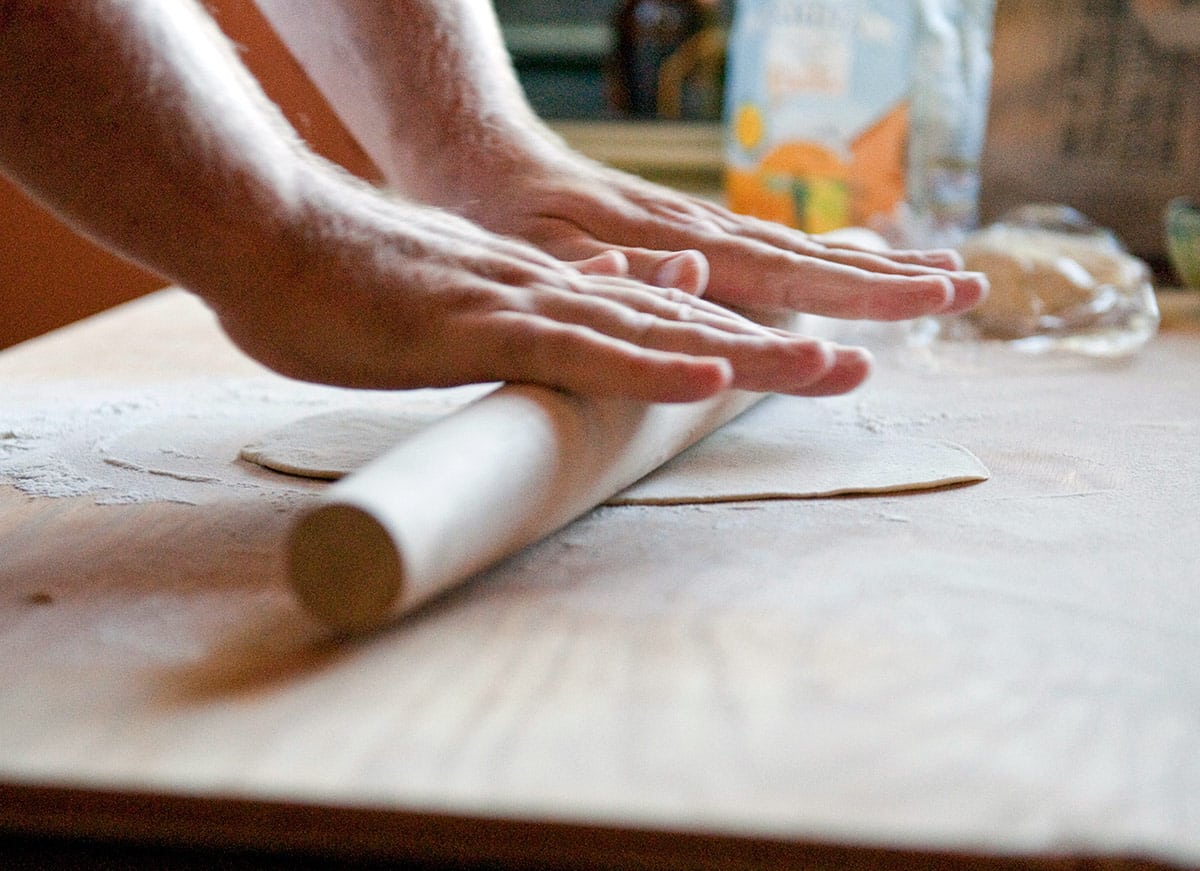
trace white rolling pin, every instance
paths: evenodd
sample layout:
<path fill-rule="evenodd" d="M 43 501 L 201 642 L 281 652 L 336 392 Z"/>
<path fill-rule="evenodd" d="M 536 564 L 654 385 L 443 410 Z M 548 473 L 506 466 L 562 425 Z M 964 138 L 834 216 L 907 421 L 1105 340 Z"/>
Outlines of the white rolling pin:
<path fill-rule="evenodd" d="M 731 390 L 705 402 L 685 404 L 649 404 L 623 400 L 586 399 L 540 387 L 510 384 L 434 424 L 329 488 L 320 505 L 300 518 L 289 539 L 290 577 L 297 598 L 312 614 L 335 629 L 348 632 L 373 629 L 580 517 L 754 404 L 762 395 Z"/>

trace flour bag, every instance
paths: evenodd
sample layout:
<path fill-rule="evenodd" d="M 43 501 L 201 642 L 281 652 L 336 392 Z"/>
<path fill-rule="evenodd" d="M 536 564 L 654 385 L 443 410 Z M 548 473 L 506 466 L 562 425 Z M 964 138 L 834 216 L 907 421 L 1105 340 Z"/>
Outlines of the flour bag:
<path fill-rule="evenodd" d="M 726 108 L 726 191 L 730 208 L 817 234 L 850 225 L 870 227 L 897 245 L 955 244 L 977 221 L 979 171 L 991 74 L 990 43 L 995 0 L 738 0 L 730 36 Z"/>

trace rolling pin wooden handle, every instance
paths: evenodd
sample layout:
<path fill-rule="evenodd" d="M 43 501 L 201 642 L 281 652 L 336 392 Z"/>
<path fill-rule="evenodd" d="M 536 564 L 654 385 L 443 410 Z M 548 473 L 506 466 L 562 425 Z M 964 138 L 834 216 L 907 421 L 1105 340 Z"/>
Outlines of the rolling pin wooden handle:
<path fill-rule="evenodd" d="M 679 405 L 651 405 L 624 400 L 590 400 L 535 386 L 510 384 L 438 422 L 331 487 L 319 506 L 303 515 L 292 531 L 289 544 L 290 578 L 296 597 L 311 613 L 335 629 L 350 632 L 373 629 L 569 523 L 645 475 L 756 402 L 760 395 L 731 391 L 704 402 Z"/>

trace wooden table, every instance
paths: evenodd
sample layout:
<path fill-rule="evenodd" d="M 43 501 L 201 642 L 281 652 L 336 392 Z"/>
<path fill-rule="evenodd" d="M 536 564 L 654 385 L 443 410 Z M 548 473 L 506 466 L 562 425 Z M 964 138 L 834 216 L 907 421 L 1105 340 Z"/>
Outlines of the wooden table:
<path fill-rule="evenodd" d="M 234 492 L 195 505 L 31 496 L 0 480 L 0 811 L 0 830 L 13 834 L 353 858 L 542 867 L 916 867 L 1200 863 L 1200 328 L 1184 317 L 1130 362 L 1032 359 L 994 347 L 905 348 L 878 331 L 880 374 L 854 396 L 820 402 L 839 427 L 953 439 L 974 451 L 994 472 L 986 484 L 911 495 L 665 508 L 603 507 L 388 630 L 354 641 L 331 640 L 292 603 L 283 580 L 281 538 L 308 496 L 283 501 Z M 234 352 L 193 298 L 172 290 L 0 354 L 0 451 L 18 448 L 21 403 L 93 388 L 137 397 L 207 377 L 271 379 Z"/>

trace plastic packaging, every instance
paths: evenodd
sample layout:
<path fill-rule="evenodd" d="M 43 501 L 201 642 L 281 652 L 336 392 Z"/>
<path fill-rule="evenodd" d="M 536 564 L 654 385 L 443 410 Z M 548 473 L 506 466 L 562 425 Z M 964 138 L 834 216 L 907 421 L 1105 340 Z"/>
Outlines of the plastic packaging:
<path fill-rule="evenodd" d="M 961 318 L 949 320 L 943 328 L 947 337 L 1007 340 L 1016 349 L 1029 352 L 1070 351 L 1097 357 L 1124 356 L 1139 349 L 1156 334 L 1160 319 L 1148 266 L 1125 250 L 1114 234 L 1091 223 L 1085 216 L 1063 205 L 1029 205 L 1010 212 L 995 223 L 971 235 L 960 248 L 967 268 L 987 273 L 992 291 L 984 302 Z"/>
<path fill-rule="evenodd" d="M 913 117 L 907 169 L 907 201 L 909 210 L 900 230 L 902 242 L 923 247 L 954 247 L 977 225 L 980 182 L 980 161 L 984 145 L 992 74 L 991 43 L 996 0 L 919 0 L 912 102 Z"/>
<path fill-rule="evenodd" d="M 732 209 L 819 233 L 850 225 L 870 227 L 896 245 L 952 244 L 975 225 L 978 194 L 978 164 L 982 146 L 991 73 L 990 46 L 993 0 L 743 0 L 736 5 L 730 38 L 726 109 L 726 173 L 728 201 Z"/>

